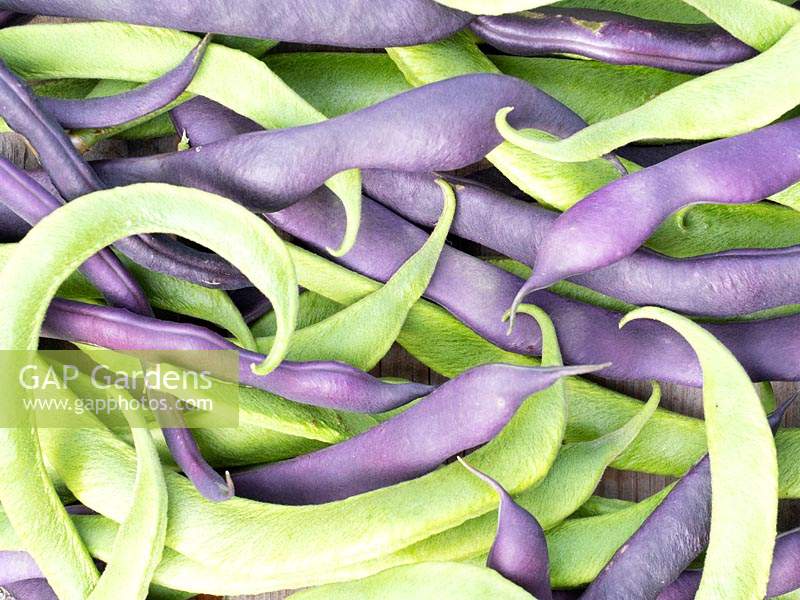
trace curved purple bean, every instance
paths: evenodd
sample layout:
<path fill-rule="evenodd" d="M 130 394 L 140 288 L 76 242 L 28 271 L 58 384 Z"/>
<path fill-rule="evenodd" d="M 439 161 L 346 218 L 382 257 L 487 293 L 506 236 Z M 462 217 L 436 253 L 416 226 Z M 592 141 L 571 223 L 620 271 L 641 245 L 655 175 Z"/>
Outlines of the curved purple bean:
<path fill-rule="evenodd" d="M 459 30 L 472 20 L 472 15 L 447 8 L 429 0 L 393 0 L 391 7 L 373 0 L 271 0 L 267 4 L 261 0 L 176 0 L 166 3 L 156 0 L 139 0 L 135 2 L 113 2 L 99 0 L 0 0 L 0 8 L 43 15 L 126 22 L 191 31 L 199 31 L 301 43 L 366 48 L 413 45 L 439 40 Z"/>
<path fill-rule="evenodd" d="M 58 124 L 40 108 L 31 90 L 0 61 L 0 112 L 10 127 L 25 136 L 38 153 L 40 162 L 50 175 L 54 186 L 68 199 L 99 189 L 99 182 L 91 169 L 77 152 Z M 86 262 L 86 274 L 110 302 L 144 314 L 152 312 L 146 297 L 136 281 L 109 250 Z M 13 187 L 21 197 L 14 200 L 9 194 L 7 198 L 15 203 L 12 208 L 28 221 L 37 221 L 62 204 L 29 180 L 6 160 L 0 166 L 3 170 L 5 184 Z"/>
<path fill-rule="evenodd" d="M 65 99 L 42 97 L 37 98 L 40 106 L 64 127 L 73 129 L 84 128 L 104 128 L 119 125 L 137 120 L 162 109 L 174 101 L 186 90 L 200 67 L 207 48 L 212 38 L 207 34 L 177 67 L 149 83 L 132 91 L 113 96 L 84 99 Z"/>
<path fill-rule="evenodd" d="M 297 402 L 357 412 L 382 412 L 396 408 L 430 392 L 431 386 L 416 383 L 400 384 L 386 383 L 358 369 L 342 363 L 323 361 L 297 363 L 285 361 L 267 376 L 254 375 L 250 367 L 263 361 L 263 355 L 242 349 L 207 329 L 196 325 L 170 322 L 143 316 L 112 308 L 55 299 L 49 309 L 41 331 L 44 337 L 91 344 L 115 350 L 148 349 L 155 350 L 236 350 L 240 357 L 239 379 L 242 384 L 261 389 Z M 189 364 L 178 364 L 179 367 L 194 368 Z M 170 354 L 172 360 L 180 358 Z"/>
<path fill-rule="evenodd" d="M 204 498 L 213 502 L 221 502 L 231 499 L 234 495 L 233 483 L 227 470 L 224 478 L 207 463 L 203 456 L 191 431 L 185 427 L 180 412 L 176 411 L 171 411 L 167 418 L 172 419 L 179 418 L 181 427 L 167 427 L 162 425 L 161 429 L 171 455 L 181 470 L 194 485 Z M 160 411 L 156 411 L 157 419 Z"/>
<path fill-rule="evenodd" d="M 654 598 L 683 572 L 708 544 L 711 518 L 711 480 L 710 461 L 707 454 L 679 480 L 665 498 L 624 545 L 620 547 L 608 563 L 582 595 L 580 600 L 603 600 L 615 598 L 630 598 L 647 599 Z M 796 399 L 797 394 L 777 408 L 768 418 L 771 427 L 775 433 L 787 410 Z"/>
<path fill-rule="evenodd" d="M 235 136 L 263 130 L 261 126 L 248 118 L 233 111 L 214 101 L 204 97 L 198 96 L 176 107 L 170 111 L 170 116 L 176 130 L 179 134 L 186 133 L 191 147 L 203 146 Z"/>
<path fill-rule="evenodd" d="M 747 314 L 770 308 L 796 303 L 800 297 L 800 247 L 786 249 L 731 252 L 686 259 L 672 259 L 643 248 L 607 267 L 569 278 L 571 281 L 632 304 L 662 306 L 688 314 L 708 316 L 727 316 Z M 481 244 L 529 266 L 536 264 L 538 247 L 558 215 L 537 205 L 510 197 L 465 179 L 447 178 L 457 192 L 458 201 L 451 233 Z M 366 170 L 361 173 L 365 193 L 411 221 L 426 226 L 435 226 L 443 200 L 432 175 Z M 780 286 L 775 283 L 775 273 L 781 273 Z"/>
<path fill-rule="evenodd" d="M 418 477 L 433 470 L 449 458 L 465 450 L 484 444 L 496 436 L 529 396 L 550 386 L 562 377 L 596 371 L 603 366 L 543 367 L 539 368 L 500 364 L 490 364 L 476 367 L 445 383 L 411 408 L 367 431 L 333 446 L 291 459 L 234 473 L 233 478 L 239 496 L 267 502 L 291 505 L 318 504 L 335 501 Z"/>
<path fill-rule="evenodd" d="M 636 321 L 621 331 L 618 326 L 621 315 L 608 310 L 562 297 L 547 291 L 532 294 L 531 302 L 546 311 L 555 324 L 565 362 L 576 364 L 612 363 L 603 376 L 620 379 L 653 379 L 693 386 L 702 386 L 702 373 L 689 345 L 673 332 L 644 321 Z M 536 355 L 541 350 L 539 330 L 531 319 L 520 320 L 509 336 L 502 318 L 523 280 L 451 247 L 445 247 L 425 296 L 442 306 L 483 337 L 502 348 L 523 354 Z M 755 381 L 800 380 L 800 315 L 767 320 L 737 323 L 707 324 L 707 328 L 730 349 Z M 358 240 L 351 251 L 336 261 L 375 280 L 386 281 L 427 239 L 426 233 L 366 196 L 362 202 L 362 218 Z M 280 212 L 266 215 L 275 225 L 320 251 L 335 241 L 344 227 L 343 213 L 332 195 L 320 189 L 312 197 Z M 785 360 L 774 361 L 775 348 L 781 348 Z"/>
<path fill-rule="evenodd" d="M 502 75 L 480 73 L 457 77 L 410 90 L 370 107 L 315 124 L 288 129 L 264 131 L 238 136 L 195 148 L 193 152 L 178 152 L 148 157 L 102 161 L 93 165 L 99 176 L 109 185 L 115 186 L 144 181 L 156 181 L 197 188 L 231 198 L 256 211 L 270 212 L 282 209 L 307 196 L 335 174 L 351 168 L 389 168 L 397 170 L 422 172 L 457 169 L 478 161 L 503 141 L 494 124 L 494 114 L 502 107 L 512 104 L 520 108 L 513 112 L 518 125 L 527 124 L 562 138 L 586 125 L 578 115 L 548 95 L 520 80 Z"/>
<path fill-rule="evenodd" d="M 517 504 L 502 486 L 495 480 L 471 466 L 459 457 L 459 461 L 471 472 L 493 488 L 499 496 L 498 523 L 495 538 L 489 553 L 486 565 L 527 591 L 538 600 L 554 600 L 550 584 L 548 549 L 544 531 L 534 516 Z"/>
<path fill-rule="evenodd" d="M 677 24 L 642 19 L 618 13 L 591 9 L 542 7 L 535 10 L 511 15 L 478 17 L 470 26 L 485 42 L 506 53 L 521 56 L 538 56 L 550 54 L 572 54 L 620 65 L 642 65 L 684 73 L 703 74 L 754 57 L 757 52 L 716 25 L 695 25 Z"/>
<path fill-rule="evenodd" d="M 533 290 L 545 288 L 560 280 L 608 266 L 634 253 L 668 215 L 687 205 L 704 202 L 735 203 L 752 203 L 785 189 L 800 179 L 800 118 L 774 124 L 753 132 L 708 143 L 618 180 L 593 193 L 556 219 L 539 246 L 535 268 L 532 275 L 519 292 L 514 302 L 514 308 Z"/>

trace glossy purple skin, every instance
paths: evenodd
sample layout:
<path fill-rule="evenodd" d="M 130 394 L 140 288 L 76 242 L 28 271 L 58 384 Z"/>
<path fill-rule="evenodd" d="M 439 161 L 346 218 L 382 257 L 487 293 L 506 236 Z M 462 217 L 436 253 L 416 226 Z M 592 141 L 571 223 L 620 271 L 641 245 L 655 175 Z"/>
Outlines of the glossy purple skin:
<path fill-rule="evenodd" d="M 508 54 L 522 56 L 538 56 L 550 54 L 572 54 L 620 65 L 640 65 L 693 74 L 707 73 L 753 57 L 757 52 L 716 25 L 695 25 L 677 24 L 642 19 L 618 13 L 590 9 L 541 7 L 537 9 L 516 14 L 478 17 L 471 25 L 472 30 L 487 43 Z"/>
<path fill-rule="evenodd" d="M 648 517 L 640 527 L 615 554 L 582 595 L 580 600 L 614 600 L 620 598 L 655 599 L 666 588 L 675 581 L 708 544 L 711 519 L 711 498 L 712 494 L 710 460 L 707 454 L 680 479 L 662 502 Z M 796 395 L 782 404 L 767 418 L 772 429 L 776 432 L 787 410 L 796 399 Z M 684 587 L 683 581 L 676 586 Z"/>
<path fill-rule="evenodd" d="M 53 211 L 62 206 L 62 202 L 50 194 L 32 178 L 5 159 L 0 157 L 0 202 L 9 208 L 28 223 L 33 226 Z M 150 314 L 151 310 L 146 298 L 136 282 L 127 273 L 115 255 L 106 248 L 88 259 L 79 269 L 101 291 L 108 302 L 144 314 Z"/>
<path fill-rule="evenodd" d="M 429 0 L 393 0 L 390 6 L 374 0 L 271 0 L 266 3 L 262 0 L 174 0 L 167 2 L 156 0 L 119 1 L 99 0 L 0 0 L 0 8 L 36 14 L 98 20 L 119 21 L 191 31 L 219 33 L 264 39 L 278 39 L 289 42 L 365 48 L 379 48 L 420 44 L 442 39 L 464 27 L 473 19 L 472 15 L 450 9 Z"/>
<path fill-rule="evenodd" d="M 653 322 L 636 321 L 619 330 L 620 314 L 565 298 L 547 291 L 531 294 L 530 302 L 543 308 L 554 321 L 565 361 L 571 364 L 613 363 L 602 376 L 627 380 L 653 379 L 698 387 L 702 385 L 702 375 L 695 355 L 686 341 L 671 330 Z M 539 330 L 532 319 L 519 319 L 510 336 L 502 319 L 523 280 L 484 261 L 449 247 L 445 247 L 425 296 L 446 309 L 473 330 L 501 348 L 528 355 L 538 355 L 541 350 Z M 739 323 L 709 324 L 704 326 L 730 349 L 755 381 L 800 380 L 800 316 L 790 316 L 776 319 Z M 375 280 L 385 281 L 428 239 L 425 232 L 369 198 L 363 197 L 360 231 L 354 248 L 336 261 Z M 343 210 L 335 197 L 323 188 L 308 199 L 280 212 L 267 215 L 274 224 L 321 252 L 337 240 L 344 228 Z M 781 348 L 785 360 L 774 361 L 775 348 Z"/>
<path fill-rule="evenodd" d="M 3 586 L 12 596 L 16 600 L 58 600 L 56 595 L 45 579 L 29 579 L 3 585 Z"/>
<path fill-rule="evenodd" d="M 241 349 L 212 331 L 197 325 L 170 322 L 138 315 L 122 310 L 57 299 L 53 299 L 41 331 L 44 337 L 85 343 L 116 350 L 148 349 L 155 350 L 237 350 L 240 357 L 239 382 L 302 403 L 357 412 L 381 412 L 396 408 L 430 392 L 431 386 L 416 383 L 392 384 L 381 381 L 362 371 L 346 364 L 328 361 L 298 362 L 285 361 L 267 376 L 254 375 L 250 367 L 264 361 L 263 355 Z M 197 365 L 179 365 L 196 369 Z M 172 353 L 172 360 L 179 359 Z"/>
<path fill-rule="evenodd" d="M 233 478 L 238 496 L 266 502 L 290 505 L 320 504 L 335 501 L 418 477 L 430 472 L 454 455 L 483 444 L 495 437 L 529 396 L 550 386 L 561 377 L 590 372 L 598 367 L 558 367 L 538 368 L 499 364 L 491 364 L 474 368 L 443 384 L 424 399 L 400 414 L 352 438 L 329 447 L 285 461 L 261 466 L 234 473 Z"/>
<path fill-rule="evenodd" d="M 264 130 L 260 125 L 214 101 L 204 97 L 198 96 L 169 111 L 174 126 L 179 135 L 185 132 L 192 147 L 205 145 L 239 135 Z"/>
<path fill-rule="evenodd" d="M 534 516 L 517 504 L 502 486 L 495 480 L 462 461 L 466 468 L 493 488 L 499 496 L 498 524 L 495 538 L 489 553 L 486 565 L 530 593 L 538 600 L 554 600 L 550 584 L 548 547 L 544 531 Z"/>
<path fill-rule="evenodd" d="M 800 299 L 800 247 L 783 249 L 729 252 L 686 259 L 674 259 L 643 249 L 607 267 L 569 278 L 573 282 L 635 305 L 657 305 L 688 314 L 708 316 L 735 316 L 795 303 Z M 536 265 L 538 245 L 559 215 L 537 205 L 510 197 L 465 179 L 451 177 L 447 180 L 455 185 L 458 201 L 451 233 L 478 243 L 530 266 Z M 410 174 L 386 171 L 363 171 L 364 193 L 411 221 L 429 227 L 435 225 L 441 211 L 442 197 L 434 175 Z M 776 285 L 776 272 L 782 275 Z"/>
<path fill-rule="evenodd" d="M 741 135 L 708 143 L 613 182 L 591 194 L 557 218 L 540 244 L 533 273 L 514 301 L 519 302 L 531 291 L 548 287 L 557 281 L 592 271 L 613 264 L 634 253 L 669 215 L 688 205 L 705 202 L 735 204 L 757 202 L 788 187 L 800 179 L 800 119 L 792 119 Z"/>
<path fill-rule="evenodd" d="M 90 128 L 105 128 L 131 122 L 157 112 L 176 100 L 186 90 L 200 67 L 207 48 L 211 40 L 210 36 L 206 36 L 177 67 L 149 83 L 132 91 L 112 96 L 84 99 L 63 99 L 43 97 L 38 98 L 40 106 L 64 127 L 73 129 Z"/>
<path fill-rule="evenodd" d="M 426 172 L 461 168 L 478 161 L 503 141 L 494 124 L 495 113 L 505 106 L 516 106 L 513 116 L 517 127 L 535 127 L 564 138 L 586 126 L 581 118 L 558 101 L 523 81 L 503 75 L 480 73 L 450 79 L 413 89 L 362 110 L 303 127 L 257 132 L 226 139 L 187 151 L 140 158 L 101 161 L 93 165 L 100 177 L 109 185 L 114 186 L 146 181 L 157 181 L 197 188 L 231 198 L 257 212 L 280 210 L 309 195 L 333 175 L 351 168 L 386 168 L 403 171 Z"/>

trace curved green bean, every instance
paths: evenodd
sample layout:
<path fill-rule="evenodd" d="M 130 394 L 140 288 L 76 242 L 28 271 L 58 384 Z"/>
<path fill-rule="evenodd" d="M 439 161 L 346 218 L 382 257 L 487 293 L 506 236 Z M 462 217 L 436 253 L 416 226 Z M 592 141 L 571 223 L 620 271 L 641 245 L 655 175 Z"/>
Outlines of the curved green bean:
<path fill-rule="evenodd" d="M 553 160 L 576 162 L 596 159 L 628 143 L 648 139 L 664 140 L 677 139 L 705 140 L 736 135 L 767 125 L 800 103 L 800 69 L 800 25 L 794 25 L 783 37 L 767 50 L 751 59 L 689 81 L 660 95 L 638 108 L 613 118 L 590 126 L 561 141 L 547 141 L 531 130 L 516 131 L 507 124 L 504 111 L 498 112 L 497 125 L 504 138 L 522 148 Z M 774 86 L 776 80 L 781 82 L 781 86 Z"/>
<path fill-rule="evenodd" d="M 778 490 L 776 453 L 771 431 L 756 391 L 745 372 L 728 350 L 710 334 L 688 319 L 663 309 L 647 307 L 629 313 L 621 322 L 621 326 L 635 319 L 653 319 L 666 324 L 683 336 L 696 353 L 704 374 L 703 401 L 711 467 L 712 493 L 712 510 L 710 539 L 697 598 L 702 600 L 719 598 L 746 599 L 765 597 L 776 530 Z"/>
<path fill-rule="evenodd" d="M 138 463 L 133 497 L 127 518 L 118 529 L 111 557 L 103 574 L 89 596 L 89 600 L 117 600 L 121 598 L 136 600 L 143 600 L 147 597 L 150 583 L 163 551 L 167 520 L 167 490 L 158 454 L 143 417 L 137 413 L 130 413 L 125 415 L 131 426 L 136 447 Z"/>
<path fill-rule="evenodd" d="M 193 239 L 215 250 L 248 272 L 252 280 L 272 301 L 279 315 L 278 341 L 258 371 L 268 372 L 281 361 L 286 352 L 296 313 L 296 282 L 290 258 L 280 238 L 262 221 L 238 205 L 213 195 L 162 185 L 147 184 L 101 192 L 78 199 L 51 214 L 26 236 L 0 274 L 5 283 L 0 289 L 0 348 L 8 350 L 36 350 L 38 335 L 49 302 L 68 275 L 98 250 L 128 235 L 160 230 Z M 28 428 L 0 429 L 2 441 L 0 498 L 9 517 L 31 553 L 58 593 L 65 598 L 82 597 L 94 587 L 96 571 L 46 476 L 35 431 Z M 26 525 L 31 514 L 48 523 L 47 527 L 31 528 Z M 24 409 L 14 403 L 6 403 L 6 411 L 12 415 Z"/>
<path fill-rule="evenodd" d="M 800 12 L 773 0 L 728 0 L 724 2 L 717 2 L 713 0 L 683 0 L 704 14 L 710 19 L 721 26 L 734 36 L 760 51 L 764 51 L 773 45 L 800 21 Z"/>
<path fill-rule="evenodd" d="M 389 351 L 405 321 L 412 306 L 419 300 L 429 284 L 448 234 L 455 211 L 456 201 L 452 188 L 442 180 L 437 180 L 444 194 L 444 207 L 440 220 L 427 242 L 379 289 L 322 321 L 296 331 L 287 358 L 295 361 L 314 360 L 335 360 L 348 363 L 365 371 L 371 370 Z M 272 338 L 260 338 L 257 346 L 262 353 L 272 346 Z"/>

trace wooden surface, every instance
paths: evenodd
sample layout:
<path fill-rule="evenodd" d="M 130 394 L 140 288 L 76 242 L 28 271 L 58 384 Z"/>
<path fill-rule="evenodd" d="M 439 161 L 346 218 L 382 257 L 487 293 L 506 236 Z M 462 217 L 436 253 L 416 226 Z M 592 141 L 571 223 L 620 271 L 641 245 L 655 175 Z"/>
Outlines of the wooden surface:
<path fill-rule="evenodd" d="M 663 488 L 667 481 L 664 477 L 610 470 L 599 485 L 597 493 L 604 496 L 632 500 L 640 500 Z M 377 375 L 403 377 L 414 381 L 437 384 L 445 380 L 413 359 L 400 348 L 395 346 L 375 370 Z M 701 398 L 698 390 L 668 384 L 664 389 L 662 407 L 692 416 L 702 416 Z M 174 146 L 175 139 L 130 148 L 122 142 L 105 142 L 90 153 L 94 157 L 114 157 L 143 154 L 156 150 L 163 151 Z M 10 159 L 18 165 L 33 168 L 37 166 L 36 158 L 16 134 L 2 134 L 0 138 L 0 155 Z M 783 503 L 779 527 L 783 530 L 800 525 L 800 510 L 796 501 Z M 639 398 L 645 398 L 650 392 L 650 385 L 644 382 L 609 385 L 613 388 Z M 776 384 L 775 388 L 779 401 L 785 398 L 798 388 L 798 384 Z M 787 415 L 786 424 L 796 426 L 800 421 L 800 414 L 796 405 Z M 286 597 L 285 592 L 258 596 L 241 597 L 276 600 Z M 776 357 L 780 357 L 780 348 L 776 348 Z M 469 248 L 475 251 L 474 245 Z"/>

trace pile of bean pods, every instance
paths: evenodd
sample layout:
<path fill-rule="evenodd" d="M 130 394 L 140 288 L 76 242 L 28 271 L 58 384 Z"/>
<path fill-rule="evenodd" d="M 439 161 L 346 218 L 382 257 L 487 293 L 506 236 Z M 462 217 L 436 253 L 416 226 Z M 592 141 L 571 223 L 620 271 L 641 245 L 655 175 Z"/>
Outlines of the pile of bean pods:
<path fill-rule="evenodd" d="M 92 365 L 104 351 L 163 356 L 178 377 L 193 372 L 219 353 L 233 356 L 233 370 L 214 372 L 215 390 L 237 396 L 237 426 L 193 425 L 177 403 L 159 411 L 127 410 L 121 423 L 87 410 L 56 426 L 24 410 L 9 377 L 11 353 L 0 359 L 0 590 L 17 599 L 176 599 L 296 590 L 296 599 L 743 600 L 800 598 L 800 529 L 778 532 L 778 500 L 800 498 L 800 430 L 780 425 L 792 398 L 777 403 L 769 382 L 800 379 L 800 7 L 774 0 L 0 0 L 0 130 L 22 135 L 40 163 L 30 171 L 0 157 L 0 353 L 70 348 Z M 595 495 L 608 468 L 670 477 L 668 486 L 638 503 Z M 438 385 L 376 376 L 374 369 L 396 344 L 445 383 Z M 702 388 L 704 420 L 659 408 L 660 382 Z M 72 403 L 92 386 L 84 372 L 59 382 Z M 619 381 L 652 381 L 647 402 L 618 393 Z M 132 156 L 101 159 L 111 140 L 124 141 Z"/>

